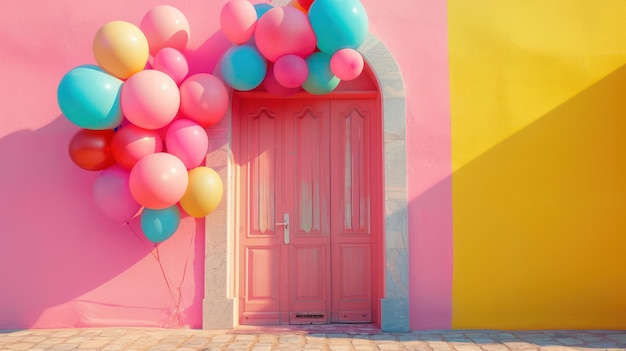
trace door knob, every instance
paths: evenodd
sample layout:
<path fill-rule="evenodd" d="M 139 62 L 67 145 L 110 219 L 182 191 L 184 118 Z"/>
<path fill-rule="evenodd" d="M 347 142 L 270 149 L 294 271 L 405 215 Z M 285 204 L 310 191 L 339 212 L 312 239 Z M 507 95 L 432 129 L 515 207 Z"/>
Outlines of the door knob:
<path fill-rule="evenodd" d="M 280 223 L 275 223 L 275 226 L 284 226 L 284 244 L 289 244 L 290 239 L 289 234 L 289 215 L 290 214 L 286 213 L 284 215 L 284 221 Z"/>

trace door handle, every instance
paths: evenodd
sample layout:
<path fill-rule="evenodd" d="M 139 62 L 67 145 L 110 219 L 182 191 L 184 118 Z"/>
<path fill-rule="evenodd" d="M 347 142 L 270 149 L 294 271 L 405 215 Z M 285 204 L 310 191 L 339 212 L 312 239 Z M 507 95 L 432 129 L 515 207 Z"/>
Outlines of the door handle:
<path fill-rule="evenodd" d="M 286 213 L 284 215 L 284 221 L 280 223 L 275 223 L 275 226 L 284 226 L 284 244 L 289 244 L 290 240 L 289 229 L 289 215 L 290 214 Z"/>

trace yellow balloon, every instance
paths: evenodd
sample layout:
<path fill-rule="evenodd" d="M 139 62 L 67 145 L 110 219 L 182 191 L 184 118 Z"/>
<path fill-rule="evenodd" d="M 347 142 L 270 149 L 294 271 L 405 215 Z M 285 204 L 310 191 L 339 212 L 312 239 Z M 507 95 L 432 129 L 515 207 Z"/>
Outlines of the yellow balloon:
<path fill-rule="evenodd" d="M 136 26 L 128 22 L 122 21 L 112 21 L 102 26 L 96 34 L 93 41 L 93 54 L 99 66 L 112 75 L 121 79 L 125 79 L 131 76 L 131 75 L 144 69 L 149 59 L 149 48 L 147 39 L 143 32 Z"/>
<path fill-rule="evenodd" d="M 203 166 L 192 169 L 188 172 L 189 178 L 188 185 L 185 193 L 181 199 L 180 204 L 184 211 L 192 217 L 199 218 L 206 216 L 216 209 L 221 201 L 223 192 L 223 185 L 221 179 L 215 170 Z"/>

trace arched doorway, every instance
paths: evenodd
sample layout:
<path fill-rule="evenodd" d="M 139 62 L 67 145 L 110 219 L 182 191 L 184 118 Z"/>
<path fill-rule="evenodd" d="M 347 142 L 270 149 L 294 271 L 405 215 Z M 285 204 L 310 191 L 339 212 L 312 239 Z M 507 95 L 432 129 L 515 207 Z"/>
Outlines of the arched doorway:
<path fill-rule="evenodd" d="M 380 181 L 377 185 L 380 197 L 371 209 L 379 222 L 380 231 L 370 243 L 375 251 L 372 260 L 370 276 L 374 277 L 371 284 L 371 321 L 379 324 L 384 331 L 409 331 L 408 280 L 408 250 L 405 131 L 405 101 L 403 81 L 396 62 L 383 44 L 371 35 L 359 49 L 368 64 L 369 80 L 377 83 L 374 90 L 362 89 L 355 85 L 345 84 L 340 91 L 323 97 L 324 101 L 341 100 L 362 98 L 375 100 L 374 105 L 378 112 L 380 146 L 372 155 L 381 172 Z M 234 105 L 222 126 L 211 131 L 215 144 L 211 146 L 207 158 L 207 165 L 217 169 L 225 183 L 225 200 L 223 205 L 206 219 L 205 294 L 203 305 L 203 327 L 207 329 L 230 328 L 238 324 L 243 315 L 241 311 L 240 267 L 246 264 L 241 261 L 240 231 L 247 231 L 247 223 L 242 230 L 239 191 L 242 187 L 241 178 L 237 176 L 238 162 L 233 151 L 239 141 L 234 128 L 240 120 L 235 120 L 238 107 Z M 306 322 L 318 319 L 321 313 L 302 313 L 295 311 Z M 233 101 L 239 101 L 243 98 L 254 100 L 254 94 L 264 94 L 251 92 L 233 96 Z M 333 321 L 333 307 L 331 302 L 330 314 L 321 318 Z M 283 208 L 280 213 L 274 213 L 274 218 L 285 218 Z M 276 223 L 266 227 L 276 234 Z M 331 280 L 330 301 L 336 300 L 332 292 Z M 297 95 L 295 99 L 307 97 Z M 334 314 L 338 316 L 340 312 L 336 310 Z"/>

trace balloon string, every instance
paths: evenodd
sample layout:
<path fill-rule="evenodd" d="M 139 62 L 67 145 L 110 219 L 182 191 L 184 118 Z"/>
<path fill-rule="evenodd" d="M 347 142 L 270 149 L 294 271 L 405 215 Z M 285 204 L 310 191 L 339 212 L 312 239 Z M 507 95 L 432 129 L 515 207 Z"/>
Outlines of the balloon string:
<path fill-rule="evenodd" d="M 149 252 L 154 257 L 158 264 L 163 278 L 168 288 L 170 295 L 175 306 L 175 312 L 176 320 L 181 327 L 184 323 L 180 310 L 183 295 L 182 288 L 184 284 L 189 264 L 189 256 L 192 251 L 195 237 L 195 231 L 192 232 L 189 243 L 185 262 L 180 283 L 176 288 L 178 294 L 178 298 L 176 298 L 173 288 L 168 278 L 161 260 L 158 248 L 159 244 L 155 243 L 154 245 L 154 249 Z M 125 222 L 122 226 L 128 226 L 135 236 L 138 241 L 145 245 L 145 243 L 141 238 L 135 229 L 131 226 L 129 222 Z"/>

